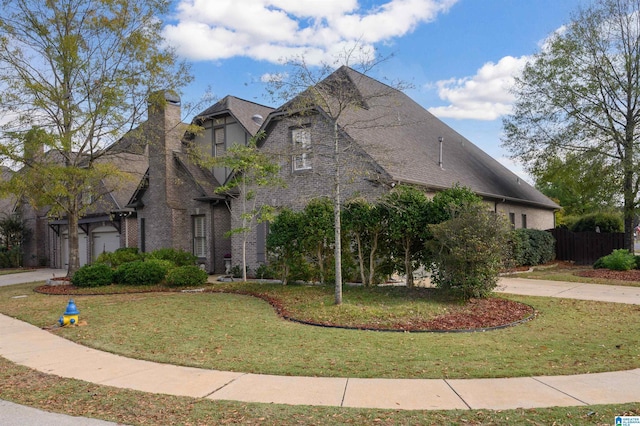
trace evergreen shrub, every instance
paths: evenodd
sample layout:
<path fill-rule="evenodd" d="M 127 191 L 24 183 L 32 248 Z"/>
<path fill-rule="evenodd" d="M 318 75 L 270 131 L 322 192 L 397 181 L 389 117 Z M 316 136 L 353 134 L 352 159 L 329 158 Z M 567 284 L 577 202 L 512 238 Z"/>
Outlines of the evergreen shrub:
<path fill-rule="evenodd" d="M 606 269 L 614 270 L 625 271 L 635 268 L 636 264 L 636 260 L 635 256 L 625 249 L 617 249 L 610 254 L 601 258 L 602 263 Z"/>
<path fill-rule="evenodd" d="M 120 284 L 127 285 L 154 285 L 163 281 L 167 273 L 167 268 L 159 262 L 149 261 L 135 261 L 122 264 L 114 273 L 114 281 Z"/>
<path fill-rule="evenodd" d="M 597 227 L 601 233 L 616 233 L 624 231 L 624 225 L 621 213 L 611 212 L 599 212 L 582 216 L 575 221 L 569 228 L 570 231 L 575 232 L 586 232 L 588 231 L 595 232 Z"/>
<path fill-rule="evenodd" d="M 517 266 L 533 266 L 543 264 L 552 261 L 555 257 L 555 239 L 549 232 L 541 230 L 531 229 L 518 229 L 511 232 L 510 243 L 511 255 Z"/>
<path fill-rule="evenodd" d="M 161 248 L 154 251 L 148 254 L 147 258 L 166 260 L 170 261 L 176 266 L 182 266 L 195 265 L 198 259 L 195 255 L 186 251 L 170 248 Z"/>
<path fill-rule="evenodd" d="M 95 262 L 109 264 L 112 268 L 116 268 L 124 263 L 131 262 L 138 260 L 143 260 L 144 254 L 139 252 L 138 248 L 134 247 L 125 247 L 119 248 L 113 252 L 105 252 L 100 254 Z"/>
<path fill-rule="evenodd" d="M 194 265 L 183 266 L 177 267 L 169 271 L 166 278 L 167 284 L 171 286 L 194 286 L 206 284 L 208 278 L 208 274 L 198 266 Z"/>
<path fill-rule="evenodd" d="M 71 282 L 74 285 L 78 287 L 94 287 L 110 285 L 113 281 L 113 271 L 109 266 L 103 263 L 95 263 L 97 264 L 85 265 L 83 266 L 76 271 L 72 277 Z"/>

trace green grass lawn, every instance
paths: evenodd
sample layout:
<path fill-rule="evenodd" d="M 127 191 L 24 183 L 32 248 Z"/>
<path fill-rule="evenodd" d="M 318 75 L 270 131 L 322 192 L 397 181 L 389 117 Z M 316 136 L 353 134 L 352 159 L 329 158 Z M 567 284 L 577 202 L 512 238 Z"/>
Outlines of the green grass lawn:
<path fill-rule="evenodd" d="M 55 331 L 62 336 L 88 346 L 130 357 L 197 367 L 268 374 L 343 377 L 418 378 L 464 378 L 570 374 L 640 368 L 640 349 L 636 343 L 640 332 L 640 317 L 637 306 L 572 300 L 515 296 L 508 297 L 535 307 L 539 314 L 533 321 L 514 327 L 482 333 L 396 333 L 323 328 L 293 323 L 279 318 L 270 304 L 254 297 L 231 294 L 201 293 L 146 293 L 102 296 L 74 296 L 82 320 L 87 322 L 86 326 L 66 328 Z M 339 319 L 344 311 L 351 312 L 358 307 L 382 303 L 391 315 L 422 309 L 433 301 L 404 299 L 373 292 L 364 297 L 361 289 L 345 288 L 343 306 L 335 306 L 322 301 L 331 297 L 331 287 L 289 287 L 261 285 L 265 292 L 280 293 L 289 304 L 299 310 L 315 299 L 322 315 Z M 68 296 L 50 296 L 32 293 L 33 284 L 0 288 L 0 312 L 13 316 L 40 326 L 54 325 L 67 306 Z M 26 298 L 11 298 L 26 294 Z"/>
<path fill-rule="evenodd" d="M 80 319 L 88 325 L 58 330 L 61 335 L 84 344 L 133 357 L 211 368 L 279 374 L 374 377 L 493 377 L 538 374 L 566 374 L 640 367 L 640 355 L 635 337 L 640 331 L 640 307 L 570 300 L 511 296 L 515 300 L 533 305 L 539 312 L 534 321 L 511 328 L 482 333 L 393 333 L 319 328 L 288 322 L 278 318 L 270 304 L 252 297 L 229 294 L 195 293 L 146 293 L 96 296 L 73 296 L 80 311 Z M 522 410 L 416 411 L 294 406 L 216 401 L 153 394 L 114 388 L 48 375 L 22 367 L 0 358 L 0 398 L 48 410 L 136 425 L 190 424 L 195 425 L 228 424 L 291 425 L 321 424 L 440 425 L 444 424 L 495 425 L 527 424 L 589 425 L 612 424 L 616 415 L 640 415 L 637 404 L 547 408 Z M 411 314 L 418 310 L 426 316 L 444 309 L 432 300 L 408 301 L 397 295 L 389 297 L 345 289 L 345 304 L 339 308 L 322 301 L 332 296 L 330 287 L 324 295 L 318 287 L 260 287 L 267 292 L 282 292 L 294 312 L 308 311 L 313 316 L 325 316 L 333 320 L 354 316 L 360 320 L 379 313 L 396 315 Z M 66 308 L 69 296 L 49 296 L 33 293 L 34 283 L 0 288 L 0 312 L 43 326 L 53 326 Z"/>

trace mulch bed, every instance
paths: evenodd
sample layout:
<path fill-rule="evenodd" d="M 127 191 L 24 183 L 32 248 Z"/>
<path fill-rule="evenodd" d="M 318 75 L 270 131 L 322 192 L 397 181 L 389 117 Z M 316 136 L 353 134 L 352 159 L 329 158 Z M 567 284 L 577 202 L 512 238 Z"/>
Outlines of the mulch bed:
<path fill-rule="evenodd" d="M 121 288 L 117 293 L 110 293 L 94 291 L 90 288 L 83 288 L 77 287 L 71 284 L 66 285 L 53 285 L 55 286 L 44 285 L 34 288 L 35 292 L 43 294 L 54 295 L 83 296 L 103 295 L 120 294 L 146 293 L 157 292 L 179 292 L 182 290 L 178 288 L 160 287 L 148 287 L 148 289 L 142 290 L 139 288 L 131 288 L 130 291 Z"/>
<path fill-rule="evenodd" d="M 615 280 L 630 281 L 636 281 L 640 282 L 640 270 L 618 271 L 611 270 L 605 269 L 595 269 L 591 270 L 579 271 L 575 272 L 576 277 L 577 276 L 592 278 L 599 278 Z"/>
<path fill-rule="evenodd" d="M 288 310 L 282 301 L 270 295 L 264 294 L 256 294 L 248 292 L 237 292 L 261 298 L 271 304 L 280 316 L 286 319 L 312 325 L 331 327 L 360 329 L 365 330 L 414 332 L 421 331 L 443 332 L 450 331 L 472 331 L 499 328 L 517 324 L 534 317 L 535 311 L 531 306 L 518 302 L 495 297 L 483 299 L 471 299 L 463 309 L 425 321 L 399 322 L 391 328 L 383 328 L 375 324 L 360 324 L 346 327 L 339 324 L 324 322 L 303 321 L 296 318 Z M 33 289 L 37 292 L 54 295 L 96 295 L 89 289 L 80 289 L 72 285 L 62 285 L 50 286 L 44 285 Z M 151 288 L 148 292 L 160 292 L 181 291 L 173 289 Z M 79 290 L 84 290 L 80 294 Z"/>

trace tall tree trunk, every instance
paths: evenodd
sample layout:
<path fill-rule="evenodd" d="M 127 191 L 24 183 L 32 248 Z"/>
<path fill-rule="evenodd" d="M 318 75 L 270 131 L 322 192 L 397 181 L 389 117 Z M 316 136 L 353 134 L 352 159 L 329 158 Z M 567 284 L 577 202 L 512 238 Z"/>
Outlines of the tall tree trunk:
<path fill-rule="evenodd" d="M 632 133 L 626 137 L 624 148 L 624 156 L 622 161 L 623 171 L 623 188 L 624 204 L 623 208 L 624 220 L 624 246 L 630 253 L 634 253 L 634 232 L 635 204 L 636 192 L 634 189 L 634 171 L 633 156 L 634 152 L 633 141 L 633 130 L 628 129 L 627 134 Z"/>
<path fill-rule="evenodd" d="M 364 267 L 364 260 L 362 248 L 361 237 L 359 233 L 356 233 L 355 238 L 356 238 L 356 242 L 358 255 L 358 259 L 361 279 L 363 286 L 368 286 L 369 284 L 367 281 L 366 277 L 366 273 Z"/>
<path fill-rule="evenodd" d="M 334 135 L 334 159 L 335 163 L 334 190 L 334 224 L 335 241 L 334 245 L 335 267 L 335 304 L 339 306 L 342 302 L 342 287 L 341 236 L 341 216 L 340 212 L 341 208 L 340 177 L 340 167 L 339 162 L 340 158 L 339 151 L 339 137 L 337 120 L 334 120 Z"/>
<path fill-rule="evenodd" d="M 67 276 L 72 277 L 74 273 L 80 268 L 79 249 L 79 245 L 78 224 L 79 218 L 76 211 L 72 211 L 67 213 L 68 221 L 68 252 L 69 256 L 68 263 Z"/>
<path fill-rule="evenodd" d="M 373 285 L 375 278 L 375 254 L 377 250 L 378 240 L 378 233 L 374 232 L 371 243 L 371 248 L 369 256 L 369 285 Z"/>
<path fill-rule="evenodd" d="M 404 262 L 405 263 L 406 285 L 407 288 L 414 288 L 413 266 L 411 260 L 411 254 L 410 245 L 411 245 L 410 241 L 405 241 L 404 247 L 405 251 Z"/>
<path fill-rule="evenodd" d="M 319 267 L 320 283 L 324 285 L 326 281 L 325 276 L 326 278 L 325 267 L 325 259 L 323 255 L 324 249 L 324 244 L 320 245 L 318 245 L 317 249 L 318 269 Z"/>

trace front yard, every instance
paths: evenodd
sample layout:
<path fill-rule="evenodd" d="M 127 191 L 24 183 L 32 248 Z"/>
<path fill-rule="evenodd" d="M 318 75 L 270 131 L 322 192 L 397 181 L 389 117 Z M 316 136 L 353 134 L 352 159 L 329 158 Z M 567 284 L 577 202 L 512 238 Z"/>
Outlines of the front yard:
<path fill-rule="evenodd" d="M 512 327 L 480 333 L 398 333 L 315 327 L 287 321 L 278 316 L 270 304 L 256 297 L 222 293 L 155 293 L 74 296 L 83 326 L 53 330 L 60 335 L 85 345 L 131 357 L 197 367 L 268 374 L 397 378 L 459 378 L 573 374 L 627 369 L 640 367 L 640 348 L 636 345 L 640 327 L 640 317 L 637 306 L 548 298 L 509 296 L 504 299 L 533 306 L 538 314 L 534 320 Z M 389 288 L 373 291 L 360 288 L 345 288 L 345 303 L 339 307 L 331 304 L 332 287 L 260 285 L 233 283 L 228 285 L 235 291 L 260 291 L 278 299 L 288 312 L 319 322 L 340 323 L 348 319 L 370 323 L 376 318 L 390 317 L 395 321 L 409 321 L 419 312 L 437 313 L 457 308 L 456 303 L 448 304 L 424 297 L 425 293 L 406 293 L 403 289 Z M 64 311 L 69 297 L 37 294 L 32 292 L 33 284 L 0 288 L 0 311 L 42 327 L 53 326 Z"/>
<path fill-rule="evenodd" d="M 480 333 L 396 333 L 320 328 L 284 321 L 265 300 L 235 294 L 154 292 L 95 296 L 73 296 L 80 311 L 81 326 L 53 331 L 80 343 L 128 356 L 199 367 L 278 374 L 367 377 L 412 378 L 426 377 L 443 378 L 492 377 L 563 374 L 634 368 L 640 367 L 640 354 L 635 336 L 640 332 L 640 307 L 569 300 L 513 296 L 506 299 L 528 304 L 536 308 L 537 317 L 532 321 L 510 328 Z M 0 358 L 0 398 L 49 410 L 131 424 L 163 425 L 168 424 L 249 424 L 272 425 L 295 424 L 467 424 L 471 425 L 550 424 L 610 424 L 617 415 L 640 415 L 636 404 L 515 410 L 415 411 L 293 406 L 216 401 L 148 394 L 55 377 L 18 366 Z M 305 311 L 312 319 L 342 322 L 349 318 L 370 322 L 380 313 L 406 319 L 421 313 L 441 314 L 448 307 L 423 298 L 409 297 L 401 292 L 384 294 L 347 288 L 343 307 L 331 305 L 331 288 L 259 286 L 272 296 L 278 295 L 287 312 L 302 315 Z M 65 309 L 69 295 L 51 296 L 33 293 L 34 283 L 0 288 L 0 311 L 43 327 L 52 327 Z M 250 291 L 253 287 L 229 283 L 237 291 Z"/>

